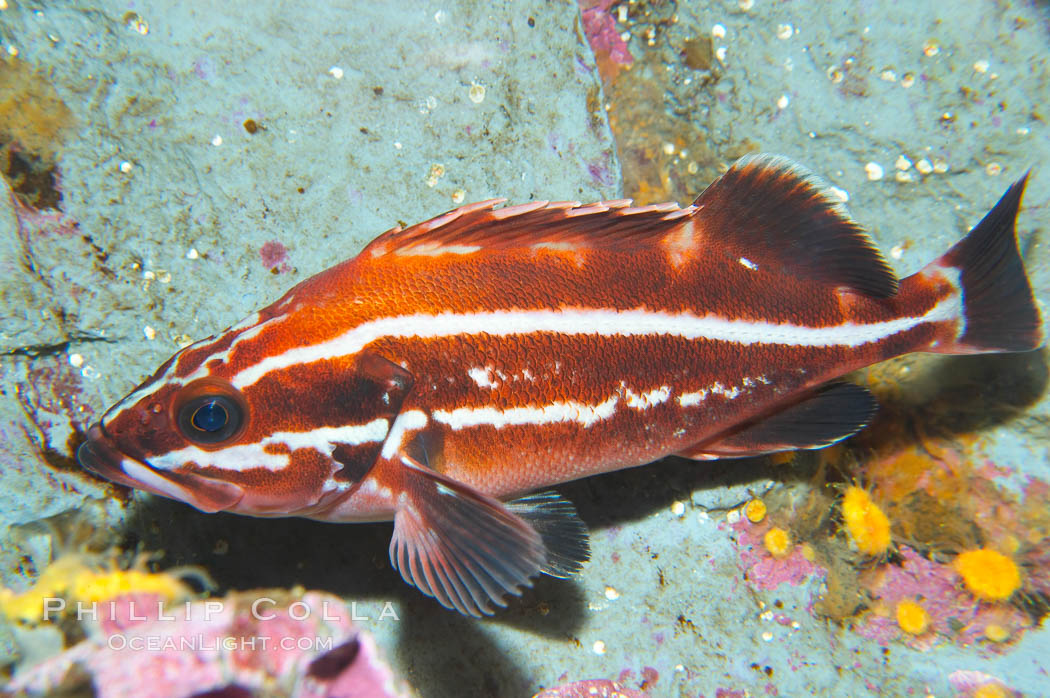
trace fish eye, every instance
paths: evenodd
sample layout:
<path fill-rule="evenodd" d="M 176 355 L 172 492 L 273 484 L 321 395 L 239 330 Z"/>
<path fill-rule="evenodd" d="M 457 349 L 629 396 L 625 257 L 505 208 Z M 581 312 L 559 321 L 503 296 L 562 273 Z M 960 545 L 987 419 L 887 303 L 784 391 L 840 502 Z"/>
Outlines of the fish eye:
<path fill-rule="evenodd" d="M 211 398 L 195 409 L 190 419 L 192 426 L 201 431 L 212 433 L 220 430 L 229 423 L 229 414 L 218 398 Z"/>
<path fill-rule="evenodd" d="M 176 410 L 176 420 L 182 435 L 193 442 L 204 445 L 218 444 L 228 440 L 240 432 L 245 420 L 245 409 L 242 401 L 215 386 L 201 386 L 202 390 L 193 390 L 190 397 L 179 401 Z"/>

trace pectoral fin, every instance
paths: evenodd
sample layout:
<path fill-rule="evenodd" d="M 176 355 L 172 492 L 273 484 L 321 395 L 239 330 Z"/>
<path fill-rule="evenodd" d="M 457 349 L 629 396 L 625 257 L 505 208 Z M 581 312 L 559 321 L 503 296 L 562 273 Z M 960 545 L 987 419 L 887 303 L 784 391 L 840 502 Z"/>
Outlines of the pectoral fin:
<path fill-rule="evenodd" d="M 472 488 L 428 469 L 406 456 L 400 456 L 405 493 L 395 513 L 394 531 L 389 550 L 391 562 L 405 580 L 446 607 L 473 616 L 491 615 L 496 607 L 504 607 L 506 595 L 516 595 L 547 567 L 548 557 L 542 536 L 525 519 L 509 510 L 503 503 Z"/>
<path fill-rule="evenodd" d="M 677 455 L 698 460 L 747 457 L 792 450 L 823 448 L 851 436 L 865 427 L 877 411 L 877 403 L 869 391 L 852 383 L 836 383 L 824 387 L 787 407 L 748 424 L 737 430 L 698 445 Z"/>

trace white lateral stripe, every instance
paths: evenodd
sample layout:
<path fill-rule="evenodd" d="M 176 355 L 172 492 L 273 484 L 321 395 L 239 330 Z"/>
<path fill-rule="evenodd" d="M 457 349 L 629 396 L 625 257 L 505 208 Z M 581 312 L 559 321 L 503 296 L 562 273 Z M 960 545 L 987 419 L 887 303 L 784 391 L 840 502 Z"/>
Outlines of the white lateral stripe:
<path fill-rule="evenodd" d="M 299 432 L 275 432 L 263 440 L 264 444 L 284 443 L 293 451 L 300 448 L 311 448 L 331 452 L 333 444 L 343 444 L 355 446 L 367 443 L 382 442 L 386 437 L 390 428 L 390 422 L 384 418 L 377 418 L 364 425 L 349 425 L 337 427 L 319 427 L 309 431 Z"/>
<path fill-rule="evenodd" d="M 111 408 L 103 415 L 102 422 L 104 426 L 109 424 L 112 418 L 154 393 L 158 386 L 166 383 L 174 385 L 184 385 L 196 379 L 209 375 L 208 363 L 216 359 L 226 363 L 230 354 L 239 343 L 257 336 L 272 323 L 283 320 L 285 315 L 279 315 L 259 323 L 259 313 L 254 313 L 230 328 L 225 332 L 239 332 L 226 350 L 206 357 L 203 363 L 191 374 L 183 378 L 175 378 L 174 374 L 179 368 L 179 360 L 173 361 L 164 374 L 146 382 Z M 178 352 L 178 356 L 220 339 L 223 335 L 212 335 L 185 347 Z"/>
<path fill-rule="evenodd" d="M 741 388 L 733 386 L 735 387 L 728 388 L 719 382 L 715 382 L 710 388 L 710 392 L 714 394 L 721 395 L 730 400 L 734 399 L 741 394 Z"/>
<path fill-rule="evenodd" d="M 639 394 L 633 392 L 625 388 L 625 394 L 628 407 L 642 411 L 663 403 L 669 399 L 671 390 L 667 385 Z"/>
<path fill-rule="evenodd" d="M 357 445 L 383 442 L 391 426 L 386 418 L 378 418 L 366 424 L 335 427 L 320 427 L 306 432 L 276 432 L 255 443 L 233 445 L 216 451 L 207 451 L 195 446 L 188 446 L 150 460 L 150 465 L 156 469 L 174 470 L 189 462 L 194 462 L 201 467 L 214 467 L 240 472 L 256 468 L 265 468 L 275 472 L 289 466 L 291 454 L 266 452 L 266 446 L 285 445 L 292 451 L 303 448 L 313 448 L 329 456 L 335 444 Z"/>
<path fill-rule="evenodd" d="M 601 420 L 608 419 L 614 415 L 619 397 L 614 395 L 603 402 L 593 405 L 573 401 L 555 402 L 542 406 L 501 409 L 490 407 L 464 407 L 451 410 L 435 410 L 432 414 L 435 421 L 446 424 L 454 430 L 485 425 L 498 428 L 515 425 L 539 425 L 563 422 L 577 422 L 586 428 Z"/>
<path fill-rule="evenodd" d="M 468 375 L 479 387 L 493 389 L 500 387 L 500 383 L 492 379 L 494 367 L 487 366 L 485 367 L 473 367 L 468 370 Z"/>
<path fill-rule="evenodd" d="M 542 425 L 561 422 L 574 422 L 586 427 L 614 416 L 621 396 L 629 408 L 641 411 L 650 409 L 670 400 L 672 389 L 665 385 L 642 393 L 636 393 L 623 385 L 617 394 L 597 404 L 590 404 L 573 401 L 558 401 L 543 405 L 502 409 L 491 407 L 462 407 L 451 410 L 435 410 L 432 414 L 434 421 L 450 426 L 454 430 L 480 426 L 493 426 L 497 428 L 522 425 Z M 744 392 L 738 387 L 728 388 L 717 382 L 707 389 L 681 395 L 676 399 L 681 407 L 690 407 L 699 404 L 710 394 L 717 394 L 732 400 Z"/>
<path fill-rule="evenodd" d="M 771 381 L 764 375 L 754 377 L 746 376 L 741 379 L 741 386 L 734 386 L 728 387 L 717 381 L 705 388 L 692 392 L 681 393 L 676 399 L 680 406 L 684 408 L 697 406 L 704 402 L 709 395 L 718 395 L 728 400 L 732 400 L 745 393 L 750 393 L 758 384 L 765 385 L 770 385 Z"/>
<path fill-rule="evenodd" d="M 668 401 L 673 389 L 665 385 L 642 393 L 636 393 L 624 386 L 615 394 L 600 403 L 591 404 L 574 401 L 557 401 L 544 405 L 500 409 L 492 407 L 462 407 L 449 410 L 434 410 L 431 415 L 435 422 L 447 425 L 454 430 L 483 426 L 501 427 L 526 425 L 535 426 L 556 423 L 575 422 L 586 428 L 615 416 L 621 397 L 629 408 L 641 411 L 655 407 Z M 421 410 L 411 410 L 398 416 L 383 449 L 383 457 L 390 458 L 396 454 L 408 432 L 422 429 L 429 421 Z M 699 404 L 710 394 L 718 394 L 732 400 L 743 392 L 739 387 L 728 388 L 717 382 L 708 389 L 680 395 L 677 400 L 681 407 L 690 407 Z M 769 384 L 763 375 L 761 382 Z"/>
<path fill-rule="evenodd" d="M 584 335 L 607 337 L 668 336 L 696 340 L 718 340 L 746 345 L 759 344 L 810 347 L 855 347 L 879 341 L 927 322 L 957 319 L 960 300 L 953 296 L 936 305 L 924 315 L 867 324 L 844 323 L 840 325 L 816 328 L 783 323 L 735 320 L 709 315 L 701 317 L 687 312 L 677 313 L 643 310 L 581 309 L 533 310 L 405 315 L 381 318 L 364 323 L 330 340 L 268 357 L 235 375 L 231 383 L 242 391 L 270 372 L 296 365 L 356 354 L 369 344 L 381 338 L 432 338 L 482 334 L 504 336 L 543 332 L 577 336 Z"/>
<path fill-rule="evenodd" d="M 405 248 L 399 248 L 394 253 L 400 256 L 438 256 L 446 254 L 456 254 L 465 255 L 474 253 L 482 250 L 481 246 L 459 245 L 444 245 L 437 243 L 417 243 Z"/>
<path fill-rule="evenodd" d="M 709 391 L 705 390 L 700 390 L 700 391 L 684 393 L 679 396 L 677 400 L 681 407 L 689 407 L 698 405 L 705 400 Z"/>

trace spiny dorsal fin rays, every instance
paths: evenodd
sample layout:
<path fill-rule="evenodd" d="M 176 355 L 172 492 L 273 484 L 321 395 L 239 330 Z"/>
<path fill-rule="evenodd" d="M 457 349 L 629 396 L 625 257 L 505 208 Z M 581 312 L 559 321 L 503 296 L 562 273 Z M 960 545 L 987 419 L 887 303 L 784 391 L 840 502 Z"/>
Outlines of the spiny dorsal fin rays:
<path fill-rule="evenodd" d="M 464 253 L 480 249 L 522 249 L 540 247 L 554 243 L 571 243 L 582 248 L 628 248 L 662 238 L 696 210 L 693 206 L 682 208 L 674 202 L 634 207 L 629 199 L 603 201 L 582 205 L 577 201 L 537 201 L 498 209 L 494 207 L 504 199 L 493 199 L 464 206 L 422 223 L 404 229 L 394 228 L 376 239 L 365 251 L 373 257 L 389 254 L 432 254 L 443 249 Z"/>
<path fill-rule="evenodd" d="M 823 182 L 786 158 L 759 154 L 744 157 L 704 191 L 689 208 L 672 203 L 632 207 L 629 200 L 621 199 L 582 205 L 574 201 L 556 202 L 536 201 L 496 210 L 502 199 L 494 199 L 464 206 L 407 229 L 394 229 L 376 239 L 366 250 L 373 258 L 392 253 L 402 255 L 469 254 L 485 250 L 561 248 L 630 250 L 665 239 L 673 231 L 688 232 L 677 241 L 683 253 L 697 244 L 725 253 L 729 259 L 745 259 L 756 268 L 772 268 L 793 276 L 851 290 L 874 297 L 891 297 L 897 290 L 897 277 L 868 237 Z M 682 218 L 696 216 L 697 236 L 682 227 Z"/>
<path fill-rule="evenodd" d="M 753 154 L 742 158 L 694 200 L 699 235 L 716 249 L 723 249 L 732 258 L 745 258 L 759 267 L 767 266 L 801 278 L 850 289 L 874 297 L 882 298 L 895 295 L 898 283 L 894 273 L 866 233 L 849 215 L 841 201 L 832 195 L 830 187 L 820 179 L 786 158 L 764 154 Z"/>
<path fill-rule="evenodd" d="M 406 229 L 403 237 L 408 237 L 415 231 L 421 234 L 430 232 L 443 227 L 449 227 L 451 223 L 463 217 L 480 211 L 485 212 L 492 210 L 496 206 L 505 202 L 506 198 L 495 198 L 459 207 L 444 214 Z"/>

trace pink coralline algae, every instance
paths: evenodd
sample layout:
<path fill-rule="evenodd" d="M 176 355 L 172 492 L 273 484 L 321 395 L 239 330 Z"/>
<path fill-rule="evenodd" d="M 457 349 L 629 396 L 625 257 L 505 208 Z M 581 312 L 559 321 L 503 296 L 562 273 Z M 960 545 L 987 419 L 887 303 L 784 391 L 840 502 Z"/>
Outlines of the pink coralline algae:
<path fill-rule="evenodd" d="M 969 645 L 984 637 L 987 626 L 992 624 L 1016 630 L 1031 624 L 1027 617 L 1014 607 L 980 602 L 962 588 L 958 576 L 950 564 L 942 564 L 926 559 L 908 546 L 900 546 L 901 565 L 883 565 L 869 572 L 865 585 L 876 599 L 873 609 L 858 625 L 857 633 L 885 645 L 899 637 L 918 649 L 928 649 L 940 637 L 953 637 L 958 644 Z M 929 616 L 929 630 L 917 637 L 906 636 L 896 624 L 895 609 L 902 600 L 918 601 Z"/>
<path fill-rule="evenodd" d="M 979 695 L 978 691 L 984 688 L 983 695 L 997 695 L 1007 697 L 1018 697 L 1022 694 L 1009 688 L 1005 683 L 993 676 L 979 671 L 969 670 L 960 670 L 950 673 L 949 678 L 949 683 L 956 692 L 957 698 L 974 698 Z M 992 693 L 989 689 L 999 689 L 997 693 Z"/>
<path fill-rule="evenodd" d="M 587 170 L 593 184 L 600 186 L 611 186 L 616 182 L 616 177 L 612 172 L 610 165 L 610 158 L 607 152 L 602 159 L 588 164 Z"/>
<path fill-rule="evenodd" d="M 39 357 L 28 372 L 26 382 L 20 384 L 19 398 L 29 418 L 48 439 L 48 444 L 61 444 L 68 435 L 69 430 L 83 431 L 95 412 L 82 398 L 82 374 L 71 365 L 67 354 Z"/>
<path fill-rule="evenodd" d="M 640 690 L 627 689 L 617 682 L 601 679 L 579 681 L 544 690 L 536 694 L 533 698 L 650 698 L 650 694 Z"/>
<path fill-rule="evenodd" d="M 715 694 L 715 698 L 747 698 L 747 692 L 740 690 L 722 688 L 718 688 Z"/>
<path fill-rule="evenodd" d="M 638 688 L 643 691 L 653 689 L 659 680 L 659 673 L 654 667 L 648 666 L 644 666 L 640 673 L 640 681 L 637 682 Z M 621 671 L 616 680 L 619 685 L 626 685 L 635 680 L 637 675 L 634 669 L 626 668 Z"/>
<path fill-rule="evenodd" d="M 203 600 L 163 607 L 154 596 L 130 593 L 98 606 L 98 620 L 84 626 L 88 638 L 56 656 L 20 671 L 4 690 L 25 695 L 49 695 L 59 688 L 83 687 L 88 680 L 97 698 L 176 698 L 203 695 L 282 695 L 297 698 L 391 698 L 408 694 L 398 689 L 391 670 L 380 660 L 372 637 L 352 626 L 350 609 L 337 597 L 313 591 L 293 598 L 286 591 L 266 593 L 234 593 L 224 598 Z"/>
<path fill-rule="evenodd" d="M 71 236 L 79 233 L 79 223 L 69 216 L 56 209 L 49 208 L 39 209 L 21 202 L 17 196 L 11 195 L 12 206 L 19 228 L 20 235 L 24 240 L 34 236 L 46 236 L 50 235 Z"/>
<path fill-rule="evenodd" d="M 773 590 L 785 583 L 799 585 L 813 578 L 822 578 L 826 576 L 826 570 L 805 557 L 800 546 L 796 546 L 788 556 L 779 559 L 775 558 L 767 552 L 761 540 L 766 528 L 762 526 L 756 527 L 748 522 L 743 521 L 733 526 L 737 533 L 741 561 L 745 569 L 746 580 L 751 587 L 757 590 Z"/>
<path fill-rule="evenodd" d="M 260 249 L 259 252 L 263 265 L 266 269 L 280 273 L 284 273 L 290 271 L 291 267 L 287 264 L 288 252 L 287 248 L 281 243 L 275 240 L 267 241 Z"/>
<path fill-rule="evenodd" d="M 616 22 L 609 9 L 615 0 L 580 0 L 584 30 L 594 54 L 602 77 L 607 80 L 615 76 L 621 66 L 632 65 L 634 58 L 616 27 Z"/>

